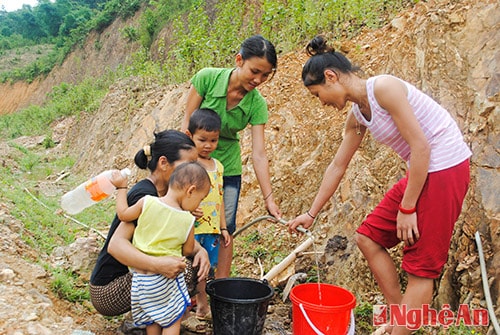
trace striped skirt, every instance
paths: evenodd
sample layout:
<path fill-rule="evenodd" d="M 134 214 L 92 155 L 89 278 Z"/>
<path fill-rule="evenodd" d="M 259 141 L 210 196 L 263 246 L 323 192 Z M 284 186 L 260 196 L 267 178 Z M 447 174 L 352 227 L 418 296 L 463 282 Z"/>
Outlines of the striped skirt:
<path fill-rule="evenodd" d="M 134 272 L 132 281 L 131 298 L 132 316 L 136 326 L 149 325 L 153 323 L 157 323 L 164 328 L 170 326 L 181 318 L 190 304 L 190 299 L 184 278 L 184 274 L 182 273 L 174 279 L 170 279 L 158 274 L 140 274 Z"/>

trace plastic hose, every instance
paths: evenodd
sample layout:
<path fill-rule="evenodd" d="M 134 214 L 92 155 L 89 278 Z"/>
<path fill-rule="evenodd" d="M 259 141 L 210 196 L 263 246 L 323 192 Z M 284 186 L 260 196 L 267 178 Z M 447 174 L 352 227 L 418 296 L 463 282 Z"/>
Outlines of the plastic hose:
<path fill-rule="evenodd" d="M 256 223 L 265 220 L 271 220 L 275 222 L 278 222 L 285 225 L 287 224 L 287 221 L 283 219 L 278 219 L 273 216 L 267 215 L 266 216 L 262 216 L 255 219 L 250 222 L 242 227 L 236 230 L 233 234 L 233 238 L 240 234 L 247 229 Z M 312 237 L 312 233 L 307 229 L 306 229 L 301 226 L 297 226 L 296 230 L 305 234 L 309 237 Z"/>
<path fill-rule="evenodd" d="M 262 216 L 255 219 L 250 222 L 242 227 L 236 230 L 233 234 L 233 238 L 240 234 L 247 229 L 256 223 L 265 220 L 271 220 L 275 222 L 278 222 L 278 219 L 273 216 L 267 215 L 269 216 Z"/>

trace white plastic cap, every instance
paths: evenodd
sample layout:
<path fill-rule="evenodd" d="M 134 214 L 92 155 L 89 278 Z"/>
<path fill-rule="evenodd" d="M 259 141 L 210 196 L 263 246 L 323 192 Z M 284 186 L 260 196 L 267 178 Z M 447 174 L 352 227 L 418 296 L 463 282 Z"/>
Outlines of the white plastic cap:
<path fill-rule="evenodd" d="M 131 170 L 129 168 L 125 168 L 120 171 L 123 177 L 127 177 L 131 175 Z"/>

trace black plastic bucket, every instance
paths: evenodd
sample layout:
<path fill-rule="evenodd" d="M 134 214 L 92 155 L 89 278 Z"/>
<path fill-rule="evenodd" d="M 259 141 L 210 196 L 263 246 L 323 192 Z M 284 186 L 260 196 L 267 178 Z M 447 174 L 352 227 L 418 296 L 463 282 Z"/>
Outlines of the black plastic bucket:
<path fill-rule="evenodd" d="M 274 294 L 273 288 L 265 281 L 261 281 L 249 278 L 227 278 L 223 279 L 217 279 L 207 283 L 206 291 L 210 297 L 210 303 L 212 316 L 214 335 L 260 335 L 263 329 L 267 312 L 267 308 L 270 301 Z"/>

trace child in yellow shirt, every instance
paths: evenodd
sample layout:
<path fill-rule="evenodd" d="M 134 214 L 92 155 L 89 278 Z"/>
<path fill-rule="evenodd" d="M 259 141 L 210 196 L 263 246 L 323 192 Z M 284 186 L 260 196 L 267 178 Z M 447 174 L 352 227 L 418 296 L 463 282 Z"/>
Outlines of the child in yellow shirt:
<path fill-rule="evenodd" d="M 198 152 L 198 162 L 205 168 L 209 175 L 212 186 L 211 190 L 207 197 L 201 202 L 199 210 L 195 215 L 197 219 L 195 223 L 195 238 L 207 251 L 210 258 L 212 278 L 217 268 L 218 258 L 219 246 L 222 241 L 227 248 L 230 242 L 230 237 L 226 225 L 224 212 L 223 193 L 223 165 L 216 159 L 209 156 L 216 148 L 218 143 L 221 126 L 221 120 L 218 114 L 210 109 L 197 109 L 190 117 L 189 125 L 186 133 L 193 141 Z M 206 279 L 199 282 L 197 287 L 198 293 L 196 297 L 197 306 L 196 311 L 197 318 L 201 320 L 208 319 L 211 317 L 206 291 Z"/>

